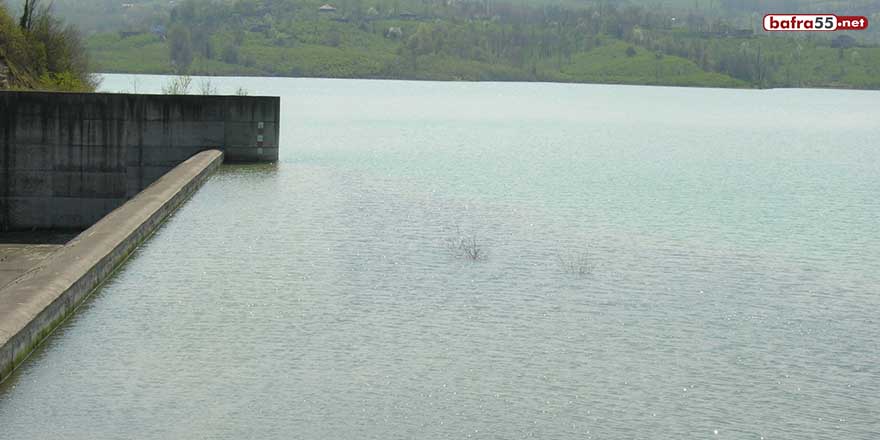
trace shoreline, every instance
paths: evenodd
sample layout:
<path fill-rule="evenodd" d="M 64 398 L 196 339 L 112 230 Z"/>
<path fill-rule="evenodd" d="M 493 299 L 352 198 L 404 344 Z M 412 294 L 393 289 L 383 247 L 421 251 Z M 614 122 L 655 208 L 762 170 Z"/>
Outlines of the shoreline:
<path fill-rule="evenodd" d="M 104 71 L 93 73 L 97 75 L 120 75 L 165 77 L 172 78 L 182 76 L 187 76 L 195 78 L 260 78 L 285 79 L 342 80 L 375 81 L 417 82 L 461 83 L 476 84 L 480 83 L 497 84 L 512 83 L 533 84 L 570 85 L 615 86 L 680 88 L 687 89 L 710 89 L 756 91 L 781 90 L 820 90 L 843 91 L 858 91 L 879 92 L 880 88 L 864 88 L 841 86 L 773 87 L 735 87 L 692 85 L 660 84 L 642 83 L 610 82 L 547 81 L 511 80 L 476 80 L 456 79 L 452 80 L 438 79 L 403 78 L 385 77 L 334 77 L 300 76 L 263 75 L 247 74 L 213 74 L 193 73 L 185 75 L 180 75 L 172 73 L 148 73 Z"/>

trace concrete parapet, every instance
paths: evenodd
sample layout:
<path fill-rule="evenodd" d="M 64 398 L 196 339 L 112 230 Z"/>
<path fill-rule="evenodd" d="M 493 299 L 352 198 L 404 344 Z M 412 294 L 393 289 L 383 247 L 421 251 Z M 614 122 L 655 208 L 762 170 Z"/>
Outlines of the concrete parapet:
<path fill-rule="evenodd" d="M 144 240 L 200 186 L 223 161 L 223 153 L 215 149 L 199 153 L 167 173 L 139 194 L 116 209 L 65 245 L 56 250 L 35 268 L 0 288 L 0 381 L 4 380 L 51 331 L 55 328 L 97 287 L 106 280 L 137 246 Z"/>
<path fill-rule="evenodd" d="M 227 162 L 271 162 L 277 160 L 280 110 L 280 99 L 276 97 L 52 93 L 36 92 L 0 92 L 0 231 L 43 229 L 84 229 L 184 160 L 201 151 L 214 148 L 223 151 Z"/>

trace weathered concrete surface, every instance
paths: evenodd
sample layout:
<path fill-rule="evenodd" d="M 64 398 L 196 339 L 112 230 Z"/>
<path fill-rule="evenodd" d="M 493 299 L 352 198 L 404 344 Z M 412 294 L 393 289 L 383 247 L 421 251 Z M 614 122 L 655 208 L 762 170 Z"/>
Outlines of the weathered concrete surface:
<path fill-rule="evenodd" d="M 226 162 L 269 162 L 277 160 L 280 104 L 278 97 L 190 96 L 16 92 L 0 92 L 0 231 L 43 229 L 86 229 L 174 167 L 198 152 L 208 149 L 224 150 Z"/>
<path fill-rule="evenodd" d="M 0 244 L 0 292 L 8 284 L 30 270 L 38 267 L 40 263 L 53 253 L 62 247 L 61 245 L 42 245 L 20 244 Z"/>
<path fill-rule="evenodd" d="M 16 366 L 101 283 L 109 277 L 118 265 L 200 186 L 223 161 L 223 152 L 213 150 L 200 153 L 176 167 L 142 192 L 37 264 L 37 266 L 0 289 L 0 381 L 8 377 Z"/>
<path fill-rule="evenodd" d="M 77 236 L 83 230 L 34 230 L 34 231 L 0 232 L 0 245 L 17 244 L 39 245 L 43 244 L 60 245 L 65 244 Z"/>
<path fill-rule="evenodd" d="M 0 89 L 4 89 L 9 87 L 9 70 L 6 64 L 4 59 L 0 55 Z"/>

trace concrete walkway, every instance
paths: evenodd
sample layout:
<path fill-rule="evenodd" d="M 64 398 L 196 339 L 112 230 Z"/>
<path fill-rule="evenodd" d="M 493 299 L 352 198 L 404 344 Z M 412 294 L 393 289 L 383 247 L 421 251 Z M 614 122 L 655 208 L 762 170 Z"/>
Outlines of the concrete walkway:
<path fill-rule="evenodd" d="M 62 245 L 42 245 L 20 244 L 0 244 L 0 293 L 4 287 L 27 272 L 38 267 L 47 257 L 62 247 Z"/>
<path fill-rule="evenodd" d="M 12 372 L 60 323 L 64 321 L 91 292 L 107 279 L 137 246 L 144 240 L 195 191 L 201 186 L 223 161 L 223 153 L 215 149 L 199 153 L 173 169 L 132 199 L 106 216 L 68 243 L 58 248 L 10 249 L 8 255 L 13 279 L 0 288 L 0 381 L 6 379 Z"/>

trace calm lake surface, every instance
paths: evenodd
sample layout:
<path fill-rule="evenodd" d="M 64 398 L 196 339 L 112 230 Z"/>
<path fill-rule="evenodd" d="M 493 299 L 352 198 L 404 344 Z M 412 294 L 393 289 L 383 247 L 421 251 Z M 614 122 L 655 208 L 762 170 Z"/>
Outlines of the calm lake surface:
<path fill-rule="evenodd" d="M 282 152 L 278 165 L 225 166 L 0 389 L 0 438 L 289 439 L 579 439 L 598 438 L 877 439 L 880 429 L 880 92 L 783 89 L 764 91 L 506 83 L 451 83 L 254 78 L 214 79 L 222 93 L 243 86 L 253 94 L 282 95 Z M 168 78 L 108 75 L 102 87 L 108 91 L 158 92 Z M 474 237 L 489 257 L 476 263 L 460 257 L 447 244 L 460 236 Z"/>

